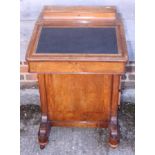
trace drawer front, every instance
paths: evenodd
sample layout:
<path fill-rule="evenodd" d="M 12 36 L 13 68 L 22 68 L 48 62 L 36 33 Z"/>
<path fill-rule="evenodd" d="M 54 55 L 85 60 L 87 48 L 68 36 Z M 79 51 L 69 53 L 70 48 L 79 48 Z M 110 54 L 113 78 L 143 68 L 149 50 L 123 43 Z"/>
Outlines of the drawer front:
<path fill-rule="evenodd" d="M 61 74 L 73 74 L 80 73 L 85 74 L 90 73 L 94 73 L 103 74 L 101 73 L 108 74 L 120 74 L 124 73 L 125 69 L 125 64 L 122 62 L 29 62 L 29 71 L 34 73 L 44 73 Z"/>

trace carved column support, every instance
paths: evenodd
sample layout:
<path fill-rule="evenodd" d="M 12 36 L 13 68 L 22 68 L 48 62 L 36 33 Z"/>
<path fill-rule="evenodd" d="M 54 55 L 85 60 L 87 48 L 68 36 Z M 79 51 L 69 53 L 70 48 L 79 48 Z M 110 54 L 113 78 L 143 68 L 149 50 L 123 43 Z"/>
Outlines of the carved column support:
<path fill-rule="evenodd" d="M 110 123 L 109 126 L 109 144 L 112 148 L 116 148 L 118 146 L 120 137 L 119 127 L 117 119 L 117 117 L 111 117 Z"/>
<path fill-rule="evenodd" d="M 41 121 L 38 134 L 38 141 L 41 149 L 44 149 L 48 142 L 50 132 L 51 126 L 48 120 L 48 119 L 47 115 L 42 115 L 41 120 Z"/>

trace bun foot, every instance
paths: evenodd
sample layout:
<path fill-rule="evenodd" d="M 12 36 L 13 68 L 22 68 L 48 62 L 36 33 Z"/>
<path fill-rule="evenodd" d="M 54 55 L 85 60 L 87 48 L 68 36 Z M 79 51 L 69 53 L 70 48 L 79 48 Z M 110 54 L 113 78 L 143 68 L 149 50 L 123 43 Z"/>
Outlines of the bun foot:
<path fill-rule="evenodd" d="M 38 140 L 40 147 L 40 149 L 44 149 L 47 144 L 48 144 L 50 131 L 51 127 L 46 115 L 42 115 L 41 121 L 38 134 Z"/>
<path fill-rule="evenodd" d="M 45 147 L 45 145 L 40 145 L 40 149 L 44 149 Z"/>
<path fill-rule="evenodd" d="M 114 149 L 118 147 L 119 141 L 117 139 L 113 139 L 109 138 L 109 146 Z"/>

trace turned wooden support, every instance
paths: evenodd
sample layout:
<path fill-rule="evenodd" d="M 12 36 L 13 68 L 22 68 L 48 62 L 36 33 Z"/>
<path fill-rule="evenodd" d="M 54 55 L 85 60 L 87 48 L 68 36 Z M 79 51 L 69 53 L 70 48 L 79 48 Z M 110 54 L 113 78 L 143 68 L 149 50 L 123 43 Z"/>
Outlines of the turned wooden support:
<path fill-rule="evenodd" d="M 117 117 L 111 117 L 111 118 L 109 126 L 109 144 L 112 148 L 116 148 L 118 146 L 120 137 L 119 129 L 118 120 L 117 122 Z"/>
<path fill-rule="evenodd" d="M 119 142 L 119 128 L 117 114 L 118 116 L 117 112 L 118 114 L 118 108 L 120 104 L 120 76 L 118 75 L 114 75 L 113 77 L 113 81 L 112 96 L 111 111 L 111 115 L 109 125 L 109 144 L 112 148 L 116 148 L 118 146 Z"/>
<path fill-rule="evenodd" d="M 51 127 L 47 117 L 47 115 L 42 115 L 41 120 L 41 121 L 38 134 L 38 141 L 41 149 L 45 148 L 45 147 L 48 142 L 50 131 Z"/>

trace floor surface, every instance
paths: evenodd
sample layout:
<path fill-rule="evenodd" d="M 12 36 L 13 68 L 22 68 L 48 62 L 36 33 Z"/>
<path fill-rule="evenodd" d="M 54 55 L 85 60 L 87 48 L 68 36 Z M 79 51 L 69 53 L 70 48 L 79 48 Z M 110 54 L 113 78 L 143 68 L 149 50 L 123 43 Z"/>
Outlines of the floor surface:
<path fill-rule="evenodd" d="M 68 128 L 52 127 L 51 132 L 49 139 L 49 143 L 45 149 L 41 150 L 37 142 L 37 134 L 39 126 L 40 116 L 40 109 L 38 105 L 21 105 L 21 137 L 20 142 L 21 146 L 21 155 L 134 155 L 134 104 L 127 104 L 123 103 L 123 105 L 119 113 L 119 121 L 121 133 L 120 145 L 115 149 L 110 148 L 107 143 L 108 137 L 108 129 L 81 128 Z"/>

